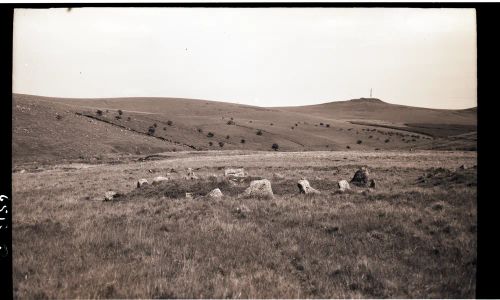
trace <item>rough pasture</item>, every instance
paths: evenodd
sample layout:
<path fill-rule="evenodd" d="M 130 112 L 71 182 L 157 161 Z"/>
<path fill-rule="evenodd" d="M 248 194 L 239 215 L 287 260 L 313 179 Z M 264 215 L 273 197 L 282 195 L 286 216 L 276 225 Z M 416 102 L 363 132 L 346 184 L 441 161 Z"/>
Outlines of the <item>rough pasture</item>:
<path fill-rule="evenodd" d="M 14 167 L 27 171 L 13 173 L 13 225 L 14 286 L 16 298 L 279 298 L 377 298 L 381 297 L 414 298 L 473 298 L 475 291 L 476 250 L 476 152 L 399 151 L 278 153 L 274 152 L 211 152 L 195 155 L 178 151 L 161 160 L 86 165 L 82 164 L 54 165 L 36 170 L 18 165 Z M 365 165 L 377 183 L 376 189 L 362 194 L 367 188 L 352 185 L 350 192 L 338 193 L 337 181 L 352 179 L 354 172 Z M 238 197 L 253 179 L 270 179 L 275 198 L 266 200 Z M 249 177 L 233 185 L 223 178 L 226 167 L 235 168 L 244 167 Z M 321 194 L 301 195 L 296 182 L 305 177 Z M 136 189 L 138 179 L 151 179 L 168 174 L 171 180 Z M 99 201 L 110 188 L 124 195 L 117 201 Z M 199 197 L 218 187 L 225 196 L 217 199 Z M 187 168 L 192 168 L 199 179 L 186 181 Z M 186 200 L 184 192 L 192 192 L 195 197 Z"/>

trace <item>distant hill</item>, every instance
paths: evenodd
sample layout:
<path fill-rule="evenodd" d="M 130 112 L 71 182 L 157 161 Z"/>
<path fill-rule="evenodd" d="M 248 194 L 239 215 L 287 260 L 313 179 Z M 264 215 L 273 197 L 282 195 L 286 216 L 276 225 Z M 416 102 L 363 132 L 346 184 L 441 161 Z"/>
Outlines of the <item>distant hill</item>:
<path fill-rule="evenodd" d="M 445 110 L 417 108 L 386 103 L 378 99 L 358 99 L 307 106 L 295 107 L 266 108 L 205 100 L 170 98 L 125 98 L 73 99 L 44 97 L 20 94 L 13 94 L 13 162 L 51 162 L 65 160 L 94 161 L 118 155 L 141 156 L 159 152 L 238 149 L 271 151 L 272 143 L 277 143 L 280 151 L 298 151 L 364 149 L 455 149 L 474 150 L 476 146 L 476 109 L 458 110 Z"/>

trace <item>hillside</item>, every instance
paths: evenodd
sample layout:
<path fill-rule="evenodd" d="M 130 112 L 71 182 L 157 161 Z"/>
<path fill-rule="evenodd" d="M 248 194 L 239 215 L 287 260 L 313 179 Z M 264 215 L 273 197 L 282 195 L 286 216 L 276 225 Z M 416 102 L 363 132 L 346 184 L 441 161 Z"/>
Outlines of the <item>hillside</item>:
<path fill-rule="evenodd" d="M 279 151 L 287 151 L 403 149 L 451 149 L 474 150 L 476 146 L 476 110 L 439 110 L 408 107 L 386 103 L 376 99 L 361 99 L 310 106 L 279 108 L 265 108 L 213 101 L 172 98 L 139 98 L 67 99 L 13 94 L 13 158 L 15 163 L 60 161 L 66 159 L 88 162 L 125 155 L 132 158 L 160 152 L 191 150 L 261 150 L 272 151 L 271 146 L 275 143 L 279 145 Z M 150 126 L 154 128 L 154 133 L 149 131 Z"/>

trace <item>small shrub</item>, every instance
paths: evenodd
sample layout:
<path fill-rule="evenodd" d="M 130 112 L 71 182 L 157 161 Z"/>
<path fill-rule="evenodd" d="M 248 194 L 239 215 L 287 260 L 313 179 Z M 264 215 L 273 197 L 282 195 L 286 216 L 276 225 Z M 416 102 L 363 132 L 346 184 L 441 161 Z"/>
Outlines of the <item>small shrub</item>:
<path fill-rule="evenodd" d="M 243 144 L 245 144 L 246 140 L 245 142 L 245 139 L 241 139 L 240 143 L 241 142 Z"/>
<path fill-rule="evenodd" d="M 374 137 L 371 135 L 367 138 L 371 138 L 370 139 Z"/>
<path fill-rule="evenodd" d="M 270 126 L 273 126 L 275 124 L 271 123 L 270 122 Z"/>
<path fill-rule="evenodd" d="M 207 144 L 209 144 L 209 146 L 213 146 L 213 142 L 211 141 Z"/>
<path fill-rule="evenodd" d="M 223 147 L 225 143 L 222 141 L 221 141 L 218 143 L 221 148 Z"/>
<path fill-rule="evenodd" d="M 106 113 L 109 113 L 109 111 L 110 110 L 106 109 Z"/>
<path fill-rule="evenodd" d="M 168 119 L 167 124 L 168 126 L 172 126 L 173 125 L 173 121 L 169 120 Z"/>
<path fill-rule="evenodd" d="M 227 134 L 226 139 L 230 139 L 230 136 L 228 135 Z"/>
<path fill-rule="evenodd" d="M 320 121 L 320 126 L 323 126 L 325 124 L 321 122 Z"/>
<path fill-rule="evenodd" d="M 155 131 L 155 127 L 154 126 L 150 126 L 148 129 L 148 135 L 154 135 Z"/>
<path fill-rule="evenodd" d="M 154 123 L 153 126 L 155 129 L 157 127 L 157 123 Z"/>
<path fill-rule="evenodd" d="M 329 128 L 330 126 L 330 124 L 326 124 L 326 127 Z"/>
<path fill-rule="evenodd" d="M 117 120 L 120 120 L 122 117 L 119 115 L 115 116 L 116 121 Z"/>
<path fill-rule="evenodd" d="M 348 145 L 345 147 L 348 149 L 350 149 L 350 146 Z"/>
<path fill-rule="evenodd" d="M 294 128 L 292 125 L 291 129 L 293 130 Z"/>
<path fill-rule="evenodd" d="M 131 117 L 127 117 L 127 121 L 131 121 Z"/>
<path fill-rule="evenodd" d="M 233 125 L 236 123 L 234 121 L 230 120 L 228 122 L 227 120 L 227 125 Z"/>
<path fill-rule="evenodd" d="M 196 130 L 200 133 L 202 133 L 204 131 L 200 128 L 199 128 Z"/>
<path fill-rule="evenodd" d="M 163 127 L 163 130 L 166 131 L 167 129 L 167 127 Z"/>
<path fill-rule="evenodd" d="M 98 116 L 102 116 L 103 115 L 103 111 L 101 110 L 97 110 L 96 113 Z"/>
<path fill-rule="evenodd" d="M 295 123 L 295 127 L 299 126 L 297 125 L 299 124 Z"/>
<path fill-rule="evenodd" d="M 260 136 L 264 133 L 260 130 L 258 130 L 256 134 Z"/>
<path fill-rule="evenodd" d="M 58 120 L 62 120 L 63 117 L 61 115 L 57 114 L 56 115 L 56 119 Z"/>
<path fill-rule="evenodd" d="M 357 140 L 357 144 L 361 144 L 362 142 L 362 140 Z"/>
<path fill-rule="evenodd" d="M 123 111 L 119 109 L 118 112 L 118 113 L 120 116 L 123 115 Z"/>
<path fill-rule="evenodd" d="M 276 151 L 279 149 L 279 145 L 277 143 L 273 143 L 272 145 L 272 149 Z"/>
<path fill-rule="evenodd" d="M 211 138 L 212 137 L 215 135 L 211 132 L 208 132 L 207 137 Z"/>
<path fill-rule="evenodd" d="M 383 142 L 388 143 L 390 142 L 390 139 L 387 139 Z"/>

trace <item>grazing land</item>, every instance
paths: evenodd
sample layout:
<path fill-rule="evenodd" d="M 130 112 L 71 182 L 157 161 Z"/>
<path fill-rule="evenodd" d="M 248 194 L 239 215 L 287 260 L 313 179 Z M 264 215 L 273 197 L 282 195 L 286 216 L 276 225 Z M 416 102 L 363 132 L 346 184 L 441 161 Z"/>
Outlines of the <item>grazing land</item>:
<path fill-rule="evenodd" d="M 477 207 L 476 151 L 454 151 L 400 150 L 312 151 L 308 152 L 222 151 L 179 151 L 145 155 L 110 154 L 110 161 L 64 162 L 33 165 L 26 157 L 17 158 L 13 175 L 13 269 L 15 297 L 19 299 L 72 298 L 356 298 L 473 298 L 475 294 Z M 357 169 L 366 165 L 377 184 L 375 189 L 352 187 L 350 192 L 338 192 L 337 182 L 342 179 L 350 180 Z M 269 200 L 240 197 L 250 179 L 265 178 L 271 180 L 275 198 Z M 249 179 L 231 185 L 223 175 L 227 167 L 244 167 Z M 157 176 L 168 176 L 171 180 L 158 185 L 136 189 L 137 179 L 144 178 L 150 180 Z M 321 191 L 319 195 L 298 194 L 297 180 L 307 178 L 313 187 Z M 111 189 L 122 194 L 115 201 L 101 202 L 106 191 Z M 225 195 L 219 199 L 209 199 L 203 196 L 217 186 Z M 142 138 L 152 141 L 156 139 L 137 133 L 131 133 L 133 147 Z M 198 180 L 184 180 L 187 168 L 193 168 Z M 105 128 L 118 135 L 119 127 L 97 123 L 96 128 Z M 50 158 L 55 148 L 41 150 Z M 83 123 L 91 119 L 70 115 Z M 122 139 L 106 141 L 116 147 Z M 193 199 L 184 198 L 185 192 L 193 192 Z M 92 138 L 102 138 L 96 129 Z M 94 147 L 106 147 L 105 142 Z"/>
<path fill-rule="evenodd" d="M 367 150 L 372 151 L 381 150 L 477 150 L 477 118 L 476 109 L 455 110 L 427 109 L 390 104 L 377 99 L 357 99 L 311 106 L 280 108 L 266 108 L 213 101 L 169 98 L 66 99 L 14 94 L 13 99 L 13 163 L 56 164 L 64 162 L 97 163 L 117 158 L 117 154 L 124 154 L 130 157 L 166 152 L 182 151 L 235 150 L 272 151 L 275 143 L 280 151 L 292 151 Z"/>

